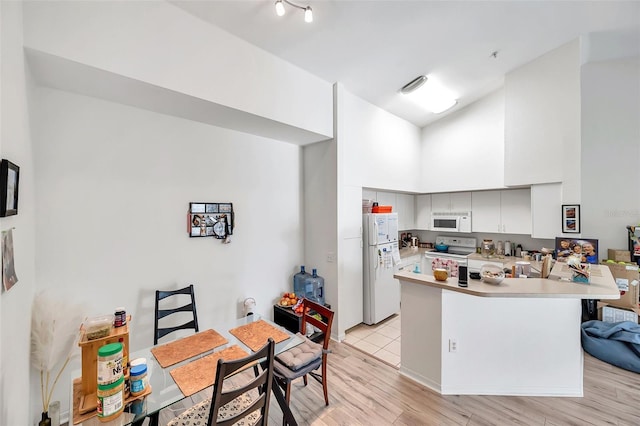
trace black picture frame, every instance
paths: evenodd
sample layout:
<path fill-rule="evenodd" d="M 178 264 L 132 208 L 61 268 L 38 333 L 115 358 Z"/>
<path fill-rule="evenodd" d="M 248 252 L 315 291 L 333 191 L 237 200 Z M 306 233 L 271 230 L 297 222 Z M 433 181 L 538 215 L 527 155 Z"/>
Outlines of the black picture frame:
<path fill-rule="evenodd" d="M 562 206 L 562 233 L 580 233 L 580 204 L 567 204 Z"/>
<path fill-rule="evenodd" d="M 18 214 L 19 175 L 19 166 L 3 158 L 0 163 L 0 217 L 4 217 Z"/>

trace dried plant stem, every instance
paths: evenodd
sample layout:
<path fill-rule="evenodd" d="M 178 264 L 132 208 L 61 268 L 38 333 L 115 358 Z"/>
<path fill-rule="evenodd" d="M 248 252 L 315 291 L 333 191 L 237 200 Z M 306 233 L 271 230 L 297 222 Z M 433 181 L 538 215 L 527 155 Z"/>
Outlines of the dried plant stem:
<path fill-rule="evenodd" d="M 54 381 L 47 395 L 46 401 L 47 411 L 53 392 L 53 391 L 62 373 L 66 367 L 71 357 L 69 356 L 68 355 L 63 365 L 60 369 L 54 380 Z"/>
<path fill-rule="evenodd" d="M 43 408 L 43 412 L 45 412 L 45 399 L 44 394 L 45 396 L 44 381 L 44 372 L 42 369 L 40 372 L 40 377 L 41 391 Z"/>

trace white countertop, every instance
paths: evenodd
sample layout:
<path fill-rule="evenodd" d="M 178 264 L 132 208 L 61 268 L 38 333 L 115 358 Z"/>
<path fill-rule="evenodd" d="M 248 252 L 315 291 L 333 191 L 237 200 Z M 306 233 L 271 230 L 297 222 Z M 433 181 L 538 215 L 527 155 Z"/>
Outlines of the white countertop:
<path fill-rule="evenodd" d="M 600 265 L 591 265 L 592 270 L 591 283 L 587 284 L 576 283 L 569 281 L 560 280 L 560 278 L 568 278 L 570 273 L 566 264 L 556 263 L 548 279 L 534 278 L 506 278 L 498 285 L 488 284 L 478 280 L 468 279 L 468 287 L 458 287 L 458 279 L 450 277 L 444 282 L 438 281 L 431 275 L 400 271 L 393 276 L 402 281 L 459 292 L 482 297 L 554 298 L 603 299 L 620 299 L 619 291 L 608 267 Z"/>

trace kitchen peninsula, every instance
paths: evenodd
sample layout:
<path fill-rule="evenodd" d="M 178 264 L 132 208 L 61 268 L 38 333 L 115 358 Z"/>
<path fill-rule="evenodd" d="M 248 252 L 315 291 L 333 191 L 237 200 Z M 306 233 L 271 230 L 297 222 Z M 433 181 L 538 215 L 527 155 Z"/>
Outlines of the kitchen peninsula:
<path fill-rule="evenodd" d="M 570 273 L 566 264 L 556 263 L 548 279 L 532 278 L 507 278 L 499 285 L 487 284 L 478 280 L 469 280 L 468 287 L 458 287 L 456 277 L 440 283 L 431 275 L 400 271 L 394 275 L 401 283 L 402 322 L 401 329 L 401 373 L 443 394 L 558 396 L 583 396 L 583 353 L 581 345 L 581 299 L 619 299 L 619 291 L 608 268 L 604 266 L 592 265 L 591 284 L 581 284 L 559 279 L 569 277 Z"/>

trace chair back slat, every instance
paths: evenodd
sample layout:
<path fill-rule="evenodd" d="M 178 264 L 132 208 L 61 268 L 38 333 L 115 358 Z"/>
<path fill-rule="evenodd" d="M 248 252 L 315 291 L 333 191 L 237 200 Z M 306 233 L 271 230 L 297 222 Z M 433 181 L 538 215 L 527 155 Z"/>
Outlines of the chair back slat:
<path fill-rule="evenodd" d="M 213 395 L 207 425 L 231 425 L 247 415 L 259 409 L 260 415 L 255 425 L 267 425 L 269 404 L 273 380 L 274 369 L 273 365 L 275 348 L 275 341 L 270 337 L 265 346 L 253 354 L 241 359 L 228 361 L 219 358 L 216 372 L 216 376 L 213 388 Z M 243 394 L 256 389 L 259 396 L 249 404 L 241 408 L 235 417 L 218 420 L 218 412 L 221 407 Z M 228 390 L 224 390 L 224 381 L 240 369 L 245 369 L 259 362 L 263 370 L 240 388 Z"/>
<path fill-rule="evenodd" d="M 194 289 L 193 285 L 190 285 L 181 289 L 164 291 L 160 290 L 156 290 L 155 307 L 154 336 L 154 345 L 157 345 L 159 339 L 169 334 L 178 330 L 189 329 L 194 329 L 195 333 L 199 331 L 197 317 Z M 191 312 L 193 317 L 190 321 L 178 326 L 160 327 L 159 320 L 180 312 Z M 166 298 L 180 295 L 190 295 L 190 303 L 178 307 L 161 309 L 160 302 Z"/>
<path fill-rule="evenodd" d="M 334 312 L 327 307 L 305 298 L 303 301 L 303 310 L 304 314 L 300 330 L 302 334 L 306 334 L 306 324 L 308 323 L 319 329 L 324 335 L 323 346 L 324 350 L 328 349 L 330 339 L 332 323 L 334 315 Z M 319 314 L 323 319 L 321 320 L 313 316 L 311 316 L 316 313 Z M 309 312 L 307 312 L 307 308 L 309 308 Z"/>

